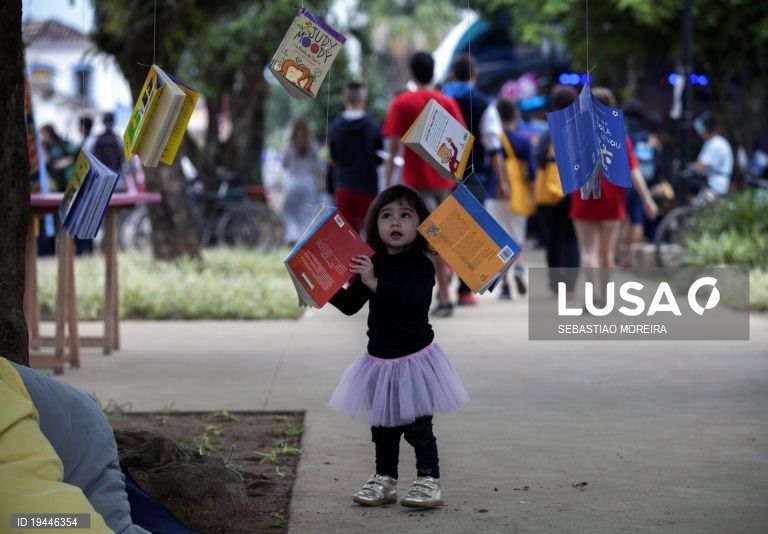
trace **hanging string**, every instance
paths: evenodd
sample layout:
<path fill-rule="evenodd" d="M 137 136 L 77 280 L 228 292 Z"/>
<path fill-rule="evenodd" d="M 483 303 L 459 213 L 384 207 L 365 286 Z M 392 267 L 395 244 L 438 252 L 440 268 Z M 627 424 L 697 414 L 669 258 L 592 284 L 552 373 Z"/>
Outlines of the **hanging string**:
<path fill-rule="evenodd" d="M 469 91 L 470 97 L 469 101 L 470 105 L 470 114 L 469 121 L 470 131 L 473 131 L 473 84 L 471 80 L 473 75 L 477 76 L 477 73 L 472 72 L 472 64 L 471 57 L 472 59 L 471 40 L 471 26 L 469 21 L 470 13 L 470 0 L 467 0 L 467 10 L 466 15 L 468 42 L 468 54 L 470 58 L 470 82 Z M 475 151 L 472 149 L 471 156 L 472 160 L 471 165 L 471 170 L 470 177 L 474 174 L 475 165 L 474 156 Z M 475 142 L 480 142 L 480 139 L 476 139 Z"/>
<path fill-rule="evenodd" d="M 332 79 L 332 74 L 333 68 L 331 67 L 328 72 L 327 87 L 326 115 L 325 134 L 325 149 L 327 152 L 328 157 L 330 157 L 329 136 L 329 120 L 330 98 Z M 326 161 L 325 168 L 325 173 L 323 182 L 321 185 L 321 191 L 322 207 L 325 208 L 325 201 L 327 185 L 329 179 L 330 167 Z"/>
<path fill-rule="evenodd" d="M 86 87 L 86 73 L 85 62 L 81 68 L 81 82 L 82 86 L 81 93 L 83 111 L 80 118 L 81 128 L 83 136 L 81 148 L 85 147 L 86 138 L 85 123 L 86 99 L 87 88 Z M 86 36 L 86 25 L 85 21 L 86 15 L 86 6 L 85 8 L 86 0 L 83 0 L 82 17 L 83 36 Z"/>
<path fill-rule="evenodd" d="M 585 34 L 586 32 L 586 71 L 587 75 L 586 79 L 588 83 L 591 83 L 590 76 L 589 71 L 590 73 L 589 64 L 589 19 L 588 0 L 585 0 L 585 21 L 586 29 Z"/>
<path fill-rule="evenodd" d="M 157 24 L 156 20 L 157 16 L 157 0 L 154 0 L 153 23 L 153 59 L 152 63 L 156 65 L 156 30 Z"/>

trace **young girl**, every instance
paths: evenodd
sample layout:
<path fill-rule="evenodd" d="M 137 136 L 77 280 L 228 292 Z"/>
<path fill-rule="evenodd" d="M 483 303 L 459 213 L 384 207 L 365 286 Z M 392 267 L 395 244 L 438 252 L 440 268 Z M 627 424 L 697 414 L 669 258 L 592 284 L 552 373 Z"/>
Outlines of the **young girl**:
<path fill-rule="evenodd" d="M 359 421 L 370 424 L 376 455 L 376 471 L 354 495 L 354 502 L 369 507 L 397 502 L 397 492 L 399 445 L 401 436 L 415 448 L 417 475 L 410 489 L 400 502 L 404 507 L 429 508 L 442 505 L 436 438 L 432 430 L 432 415 L 452 410 L 467 401 L 468 397 L 455 371 L 442 350 L 433 340 L 434 336 L 428 317 L 435 277 L 434 266 L 427 256 L 430 252 L 429 245 L 416 229 L 429 213 L 423 201 L 415 191 L 404 185 L 396 185 L 381 192 L 368 211 L 365 227 L 368 244 L 376 251 L 373 257 L 359 256 L 351 260 L 350 271 L 357 274 L 348 287 L 339 291 L 330 302 L 346 315 L 353 315 L 369 302 L 367 353 L 348 367 L 329 402 L 329 406 Z"/>

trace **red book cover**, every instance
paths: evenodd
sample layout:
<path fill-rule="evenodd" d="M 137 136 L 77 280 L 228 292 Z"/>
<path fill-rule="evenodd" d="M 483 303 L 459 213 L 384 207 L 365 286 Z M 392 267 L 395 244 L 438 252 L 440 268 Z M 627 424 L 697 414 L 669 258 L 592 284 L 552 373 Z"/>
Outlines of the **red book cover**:
<path fill-rule="evenodd" d="M 297 290 L 300 305 L 321 308 L 346 283 L 352 278 L 349 268 L 351 258 L 360 255 L 373 256 L 373 251 L 335 208 L 327 208 L 320 211 L 311 224 L 303 240 L 296 245 L 284 262 Z"/>

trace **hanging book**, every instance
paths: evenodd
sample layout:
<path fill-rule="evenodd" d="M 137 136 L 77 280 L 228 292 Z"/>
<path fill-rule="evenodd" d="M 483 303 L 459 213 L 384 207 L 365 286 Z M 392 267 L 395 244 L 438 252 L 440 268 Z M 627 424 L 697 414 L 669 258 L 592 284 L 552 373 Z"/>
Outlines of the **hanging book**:
<path fill-rule="evenodd" d="M 123 136 L 126 162 L 134 153 L 138 155 L 145 167 L 155 167 L 161 162 L 167 165 L 172 165 L 195 106 L 199 97 L 199 93 L 163 70 L 157 65 L 152 64 Z"/>
<path fill-rule="evenodd" d="M 521 251 L 520 247 L 503 229 L 461 182 L 447 199 L 442 202 L 422 223 L 418 229 L 432 247 L 470 288 L 473 292 L 482 294 L 487 290 L 492 290 L 511 266 Z"/>
<path fill-rule="evenodd" d="M 302 6 L 280 44 L 269 65 L 270 70 L 293 97 L 297 99 L 308 99 L 315 98 L 321 85 L 346 38 L 313 14 Z"/>
<path fill-rule="evenodd" d="M 441 175 L 446 178 L 455 180 L 463 178 L 466 165 L 471 152 L 474 136 L 458 121 L 434 99 L 431 99 L 402 138 L 401 141 L 425 160 Z"/>
<path fill-rule="evenodd" d="M 102 223 L 111 197 L 118 180 L 118 174 L 107 167 L 85 149 L 81 149 L 74 166 L 73 172 L 64 194 L 59 210 L 59 217 L 66 232 L 71 236 L 83 239 L 90 239 L 95 237 Z"/>
<path fill-rule="evenodd" d="M 614 185 L 625 187 L 632 187 L 622 110 L 604 105 L 593 96 L 589 84 L 585 84 L 577 100 L 566 108 L 547 114 L 552 143 L 564 193 L 568 194 L 578 189 L 582 189 L 582 198 L 600 197 L 599 177 L 601 173 Z"/>
<path fill-rule="evenodd" d="M 322 307 L 340 288 L 352 278 L 349 268 L 351 258 L 360 255 L 373 256 L 373 251 L 335 207 L 327 207 L 320 210 L 306 231 L 305 236 L 291 251 L 284 262 L 298 294 L 300 306 Z"/>

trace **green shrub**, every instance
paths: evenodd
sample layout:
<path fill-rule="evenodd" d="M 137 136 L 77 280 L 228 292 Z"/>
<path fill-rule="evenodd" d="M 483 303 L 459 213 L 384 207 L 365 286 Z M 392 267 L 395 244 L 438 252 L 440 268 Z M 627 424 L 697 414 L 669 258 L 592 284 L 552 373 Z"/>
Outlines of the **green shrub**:
<path fill-rule="evenodd" d="M 687 224 L 684 242 L 686 247 L 686 260 L 690 265 L 701 266 L 738 265 L 761 269 L 768 269 L 768 201 L 761 199 L 751 190 L 730 195 L 727 200 L 715 202 L 696 212 Z"/>
<path fill-rule="evenodd" d="M 126 319 L 296 319 L 301 313 L 293 285 L 283 264 L 286 250 L 265 254 L 243 250 L 223 249 L 208 249 L 203 251 L 203 261 L 183 260 L 172 262 L 157 262 L 147 255 L 121 253 L 118 261 L 119 271 L 120 317 Z M 78 314 L 82 321 L 100 318 L 103 308 L 104 280 L 105 276 L 103 256 L 76 258 L 76 287 Z M 55 304 L 56 261 L 40 261 L 38 276 L 38 291 L 42 314 L 51 315 Z"/>

